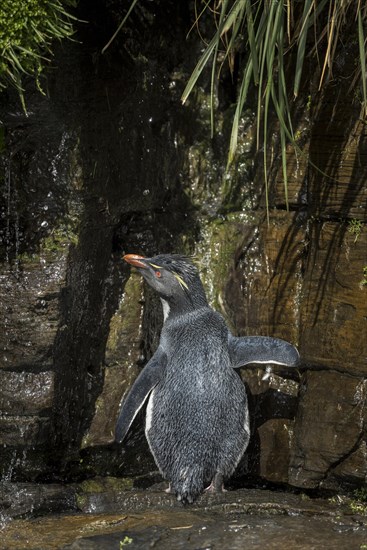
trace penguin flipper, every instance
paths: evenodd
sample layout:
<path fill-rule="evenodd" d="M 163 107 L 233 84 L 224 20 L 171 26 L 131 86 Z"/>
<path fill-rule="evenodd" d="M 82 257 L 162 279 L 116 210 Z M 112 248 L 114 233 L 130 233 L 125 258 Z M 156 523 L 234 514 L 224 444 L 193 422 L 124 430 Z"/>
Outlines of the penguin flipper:
<path fill-rule="evenodd" d="M 229 333 L 229 349 L 233 368 L 238 368 L 250 364 L 270 364 L 268 363 L 283 365 L 290 367 L 296 367 L 299 363 L 300 359 L 298 351 L 293 345 L 281 339 L 269 337 L 256 336 L 242 337 L 235 337 Z"/>
<path fill-rule="evenodd" d="M 162 378 L 164 374 L 166 365 L 166 354 L 159 348 L 138 376 L 131 388 L 127 396 L 123 402 L 118 417 L 115 430 L 115 440 L 120 443 L 126 435 L 135 417 L 143 405 L 149 394 Z"/>

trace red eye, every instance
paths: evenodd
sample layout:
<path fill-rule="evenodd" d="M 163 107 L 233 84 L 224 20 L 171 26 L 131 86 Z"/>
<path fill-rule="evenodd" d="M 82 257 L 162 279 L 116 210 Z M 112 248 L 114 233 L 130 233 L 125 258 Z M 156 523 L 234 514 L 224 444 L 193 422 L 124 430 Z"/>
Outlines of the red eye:
<path fill-rule="evenodd" d="M 156 277 L 160 278 L 161 276 L 161 272 L 160 271 L 156 271 L 155 273 Z"/>

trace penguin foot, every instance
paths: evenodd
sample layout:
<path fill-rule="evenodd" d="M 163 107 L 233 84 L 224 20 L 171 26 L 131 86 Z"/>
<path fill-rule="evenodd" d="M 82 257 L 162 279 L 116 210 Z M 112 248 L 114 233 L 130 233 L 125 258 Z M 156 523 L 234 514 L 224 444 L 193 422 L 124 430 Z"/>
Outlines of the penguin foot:
<path fill-rule="evenodd" d="M 218 493 L 224 492 L 228 492 L 224 489 L 223 476 L 221 473 L 217 472 L 214 476 L 214 477 L 211 483 L 204 491 L 205 492 Z"/>

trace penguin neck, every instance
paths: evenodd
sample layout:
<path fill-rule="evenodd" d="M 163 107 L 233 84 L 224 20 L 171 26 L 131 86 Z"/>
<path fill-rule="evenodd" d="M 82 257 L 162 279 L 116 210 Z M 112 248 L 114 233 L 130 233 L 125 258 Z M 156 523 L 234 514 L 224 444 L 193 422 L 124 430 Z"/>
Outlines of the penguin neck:
<path fill-rule="evenodd" d="M 179 316 L 195 311 L 195 310 L 209 305 L 204 293 L 203 294 L 194 298 L 189 297 L 185 296 L 181 299 L 176 297 L 174 298 L 166 299 L 161 297 L 161 301 L 163 310 L 164 323 L 169 319 L 176 318 Z"/>
<path fill-rule="evenodd" d="M 163 320 L 165 323 L 168 317 L 169 317 L 170 311 L 171 309 L 169 304 L 168 301 L 162 298 L 161 297 L 161 301 L 163 310 Z"/>

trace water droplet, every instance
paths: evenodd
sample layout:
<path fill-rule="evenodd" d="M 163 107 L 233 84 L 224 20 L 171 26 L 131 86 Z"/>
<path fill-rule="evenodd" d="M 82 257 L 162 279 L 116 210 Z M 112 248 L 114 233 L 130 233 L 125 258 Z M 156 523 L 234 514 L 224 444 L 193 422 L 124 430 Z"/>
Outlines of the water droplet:
<path fill-rule="evenodd" d="M 41 224 L 41 227 L 46 228 L 44 227 L 48 227 L 48 222 L 47 221 L 43 221 Z"/>
<path fill-rule="evenodd" d="M 271 377 L 272 373 L 272 367 L 267 365 L 265 373 L 262 377 L 261 380 L 263 381 L 267 380 Z"/>
<path fill-rule="evenodd" d="M 149 189 L 145 189 L 143 192 L 143 196 L 145 196 L 149 195 L 150 191 Z"/>

